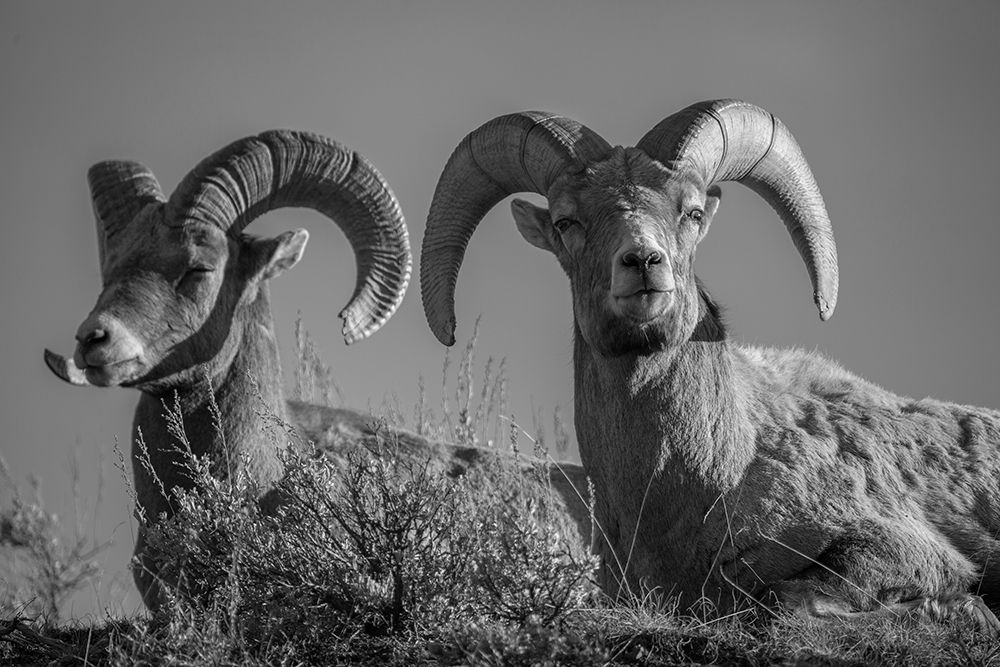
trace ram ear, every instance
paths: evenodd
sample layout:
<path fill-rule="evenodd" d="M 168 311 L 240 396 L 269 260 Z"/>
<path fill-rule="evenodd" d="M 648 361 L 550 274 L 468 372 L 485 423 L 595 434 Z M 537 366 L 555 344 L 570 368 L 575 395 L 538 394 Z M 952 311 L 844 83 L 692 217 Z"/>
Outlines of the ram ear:
<path fill-rule="evenodd" d="M 272 239 L 268 239 L 262 242 L 263 264 L 260 275 L 261 280 L 265 280 L 273 278 L 288 270 L 298 263 L 302 257 L 309 237 L 308 231 L 304 229 L 300 229 L 286 232 Z"/>
<path fill-rule="evenodd" d="M 713 184 L 707 189 L 703 217 L 698 239 L 699 243 L 706 235 L 716 212 L 721 202 L 722 191 L 718 185 Z"/>
<path fill-rule="evenodd" d="M 548 210 L 534 205 L 524 200 L 514 199 L 511 203 L 511 211 L 518 229 L 523 238 L 532 245 L 544 250 L 555 253 L 554 239 L 552 238 L 553 228 Z"/>

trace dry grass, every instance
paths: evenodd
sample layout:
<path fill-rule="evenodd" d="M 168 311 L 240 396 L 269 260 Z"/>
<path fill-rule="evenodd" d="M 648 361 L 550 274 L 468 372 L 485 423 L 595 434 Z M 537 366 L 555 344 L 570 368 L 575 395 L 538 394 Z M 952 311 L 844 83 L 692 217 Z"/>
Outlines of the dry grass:
<path fill-rule="evenodd" d="M 0 548 L 10 567 L 0 599 L 0 663 L 75 665 L 183 664 L 188 665 L 324 664 L 430 665 L 647 664 L 991 665 L 1000 663 L 998 644 L 957 623 L 930 624 L 907 621 L 852 624 L 763 615 L 753 606 L 721 619 L 707 608 L 683 614 L 653 591 L 612 602 L 598 592 L 591 581 L 596 565 L 555 509 L 545 470 L 527 478 L 501 457 L 481 471 L 455 479 L 435 473 L 427 462 L 400 457 L 389 424 L 381 423 L 374 443 L 348 454 L 346 467 L 305 448 L 286 450 L 286 476 L 273 493 L 282 500 L 276 512 L 264 513 L 251 485 L 239 477 L 223 483 L 212 477 L 205 463 L 189 457 L 190 472 L 199 480 L 197 492 L 172 492 L 176 515 L 151 527 L 149 539 L 166 592 L 158 614 L 113 618 L 87 625 L 59 620 L 65 597 L 96 576 L 93 541 L 61 538 L 63 528 L 38 497 L 15 493 L 0 511 Z M 518 448 L 525 435 L 506 412 L 507 383 L 501 362 L 486 361 L 482 383 L 473 383 L 475 334 L 458 364 L 453 393 L 449 389 L 449 362 L 443 372 L 444 403 L 432 411 L 421 392 L 414 431 L 464 443 Z M 324 379 L 329 375 L 300 327 L 299 391 L 333 402 L 338 393 Z M 543 455 L 542 412 L 536 409 L 532 448 Z M 554 441 L 561 452 L 566 438 L 559 411 L 554 413 Z M 186 438 L 173 406 L 165 406 L 180 447 Z"/>

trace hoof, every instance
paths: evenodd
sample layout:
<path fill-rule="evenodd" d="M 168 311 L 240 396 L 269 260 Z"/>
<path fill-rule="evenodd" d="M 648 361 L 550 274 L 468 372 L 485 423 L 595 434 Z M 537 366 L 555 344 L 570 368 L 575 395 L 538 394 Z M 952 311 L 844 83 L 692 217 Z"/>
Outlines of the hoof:
<path fill-rule="evenodd" d="M 912 611 L 920 616 L 935 621 L 941 621 L 955 619 L 965 619 L 972 622 L 979 631 L 993 638 L 1000 638 L 1000 621 L 979 595 L 963 594 L 947 598 L 931 598 L 923 599 Z"/>

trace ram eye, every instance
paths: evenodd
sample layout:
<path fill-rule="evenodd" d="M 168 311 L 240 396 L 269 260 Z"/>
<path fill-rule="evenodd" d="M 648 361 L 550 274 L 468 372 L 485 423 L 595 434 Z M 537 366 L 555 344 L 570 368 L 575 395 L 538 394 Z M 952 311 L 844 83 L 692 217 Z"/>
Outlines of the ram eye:
<path fill-rule="evenodd" d="M 574 225 L 579 224 L 577 220 L 572 219 L 568 218 L 560 218 L 554 223 L 557 230 L 561 233 L 563 233 Z"/>
<path fill-rule="evenodd" d="M 686 214 L 689 219 L 697 223 L 701 223 L 703 221 L 704 211 L 700 209 L 696 208 L 691 210 Z"/>

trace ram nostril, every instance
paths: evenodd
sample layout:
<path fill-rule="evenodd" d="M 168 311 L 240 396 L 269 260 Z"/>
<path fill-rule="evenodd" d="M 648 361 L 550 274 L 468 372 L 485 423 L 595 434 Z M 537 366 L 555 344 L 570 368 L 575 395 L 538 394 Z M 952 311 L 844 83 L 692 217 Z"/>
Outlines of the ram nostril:
<path fill-rule="evenodd" d="M 93 345 L 98 343 L 107 338 L 107 334 L 106 330 L 100 328 L 94 328 L 77 337 L 77 339 L 81 345 Z"/>
<path fill-rule="evenodd" d="M 620 260 L 623 266 L 633 268 L 645 269 L 650 266 L 660 264 L 663 260 L 663 255 L 657 251 L 630 251 L 621 256 Z"/>
<path fill-rule="evenodd" d="M 644 263 L 638 254 L 634 252 L 629 252 L 624 255 L 621 259 L 622 264 L 627 267 L 638 267 Z"/>

